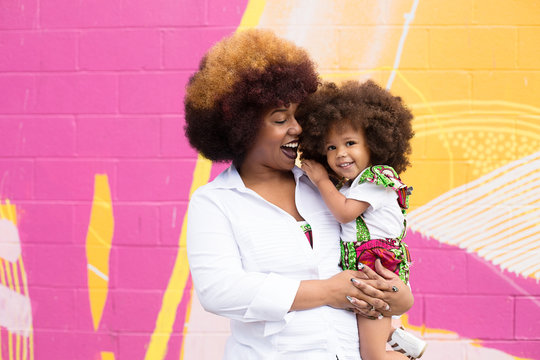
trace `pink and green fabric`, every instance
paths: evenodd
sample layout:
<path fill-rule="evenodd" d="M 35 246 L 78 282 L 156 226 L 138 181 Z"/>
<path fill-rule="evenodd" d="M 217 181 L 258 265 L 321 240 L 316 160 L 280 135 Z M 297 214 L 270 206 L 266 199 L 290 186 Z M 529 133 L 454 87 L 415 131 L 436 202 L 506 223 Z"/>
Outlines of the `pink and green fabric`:
<path fill-rule="evenodd" d="M 408 283 L 409 277 L 410 256 L 407 245 L 402 241 L 406 232 L 406 222 L 404 219 L 404 227 L 403 231 L 398 238 L 371 239 L 369 230 L 362 217 L 363 216 L 356 217 L 356 241 L 350 242 L 346 242 L 340 239 L 341 255 L 341 267 L 345 270 L 349 269 L 357 270 L 359 262 L 375 270 L 375 263 L 376 259 L 380 259 L 383 266 L 397 274 L 405 283 Z M 392 167 L 384 165 L 377 165 L 366 169 L 361 176 L 359 183 L 369 182 L 378 185 L 393 189 L 397 193 L 398 197 L 397 201 L 404 215 L 408 206 L 409 196 L 412 189 L 403 184 L 397 173 Z"/>

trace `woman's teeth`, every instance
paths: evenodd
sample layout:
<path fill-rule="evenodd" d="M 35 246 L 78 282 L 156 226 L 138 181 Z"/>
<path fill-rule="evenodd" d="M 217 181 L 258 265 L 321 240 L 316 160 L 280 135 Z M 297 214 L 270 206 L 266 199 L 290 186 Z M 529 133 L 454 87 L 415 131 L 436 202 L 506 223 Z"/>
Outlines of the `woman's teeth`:
<path fill-rule="evenodd" d="M 290 143 L 283 145 L 283 147 L 297 148 L 298 147 L 298 143 Z"/>

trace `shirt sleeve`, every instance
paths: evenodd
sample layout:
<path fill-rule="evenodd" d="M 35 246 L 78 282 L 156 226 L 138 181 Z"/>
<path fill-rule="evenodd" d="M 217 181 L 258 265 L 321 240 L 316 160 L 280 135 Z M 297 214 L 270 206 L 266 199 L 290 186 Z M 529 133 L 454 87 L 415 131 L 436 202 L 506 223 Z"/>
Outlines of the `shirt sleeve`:
<path fill-rule="evenodd" d="M 191 273 L 197 294 L 202 305 L 207 311 L 233 319 L 246 322 L 259 321 L 278 321 L 283 320 L 292 305 L 300 284 L 299 280 L 292 279 L 273 273 L 248 272 L 243 269 L 240 253 L 234 235 L 232 225 L 224 212 L 215 201 L 211 199 L 209 195 L 195 192 L 189 204 L 187 226 L 187 252 Z"/>
<path fill-rule="evenodd" d="M 371 207 L 375 210 L 379 209 L 387 199 L 389 195 L 388 191 L 395 192 L 391 189 L 388 189 L 383 186 L 378 185 L 368 182 L 363 183 L 359 184 L 354 182 L 351 187 L 346 197 L 352 199 L 362 201 L 369 203 Z"/>

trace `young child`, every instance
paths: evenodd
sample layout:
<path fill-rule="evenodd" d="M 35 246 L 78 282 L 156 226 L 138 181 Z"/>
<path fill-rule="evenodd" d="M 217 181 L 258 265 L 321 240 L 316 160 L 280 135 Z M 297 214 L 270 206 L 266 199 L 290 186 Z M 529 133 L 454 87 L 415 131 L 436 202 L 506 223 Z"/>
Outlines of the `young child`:
<path fill-rule="evenodd" d="M 413 136 L 411 121 L 413 117 L 400 98 L 395 97 L 372 81 L 362 83 L 350 81 L 338 86 L 332 83 L 327 83 L 300 106 L 296 116 L 303 129 L 300 141 L 302 168 L 319 190 L 326 204 L 341 225 L 341 268 L 356 270 L 364 264 L 374 269 L 375 260 L 380 259 L 383 266 L 397 274 L 404 282 L 408 283 L 410 259 L 406 244 L 402 241 L 406 232 L 405 211 L 408 206 L 409 189 L 402 183 L 398 174 L 402 172 L 410 165 L 408 157 L 411 151 L 410 140 Z M 362 360 L 419 358 L 423 353 L 427 343 L 400 329 L 393 331 L 390 316 L 375 321 L 358 315 L 358 325 Z M 395 351 L 386 351 L 386 344 L 389 339 Z"/>

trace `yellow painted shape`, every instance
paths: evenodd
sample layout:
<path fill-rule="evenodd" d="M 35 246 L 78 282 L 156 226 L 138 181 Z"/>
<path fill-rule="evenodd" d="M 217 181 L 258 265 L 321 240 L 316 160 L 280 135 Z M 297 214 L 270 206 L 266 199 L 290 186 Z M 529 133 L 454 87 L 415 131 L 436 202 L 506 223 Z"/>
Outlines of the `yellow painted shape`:
<path fill-rule="evenodd" d="M 430 66 L 434 69 L 487 69 L 491 70 L 512 68 L 515 66 L 516 52 L 516 46 L 497 46 L 494 44 L 515 44 L 517 33 L 515 28 L 465 28 L 459 27 L 439 28 L 435 27 L 429 29 Z"/>
<path fill-rule="evenodd" d="M 97 331 L 103 312 L 108 293 L 109 262 L 112 239 L 114 231 L 114 221 L 110 191 L 107 175 L 95 174 L 94 193 L 90 219 L 86 241 L 86 251 L 88 270 L 88 283 L 89 297 L 94 328 Z"/>
<path fill-rule="evenodd" d="M 179 248 L 173 270 L 166 289 L 154 331 L 151 338 L 145 358 L 147 360 L 159 360 L 164 358 L 166 354 L 167 346 L 173 327 L 176 318 L 178 307 L 181 301 L 189 274 L 189 268 L 186 247 L 186 242 L 187 212 L 184 218 L 179 243 Z M 195 190 L 200 186 L 206 184 L 209 178 L 212 165 L 210 161 L 199 154 L 194 171 L 192 184 L 190 190 L 190 197 Z"/>
<path fill-rule="evenodd" d="M 101 352 L 101 360 L 115 360 L 115 356 L 113 352 Z"/>
<path fill-rule="evenodd" d="M 540 28 L 537 27 L 531 28 L 518 28 L 518 67 L 523 68 L 538 70 L 540 66 Z M 538 20 L 540 22 L 540 15 Z"/>
<path fill-rule="evenodd" d="M 237 31 L 241 31 L 246 29 L 253 28 L 257 26 L 259 22 L 259 20 L 262 15 L 266 5 L 266 0 L 250 0 L 248 3 L 240 24 Z"/>
<path fill-rule="evenodd" d="M 522 0 L 516 0 L 512 1 L 504 0 L 473 0 L 474 23 L 478 25 L 510 25 L 514 26 L 519 25 L 532 25 L 537 26 L 540 20 L 540 4 L 538 1 Z"/>

